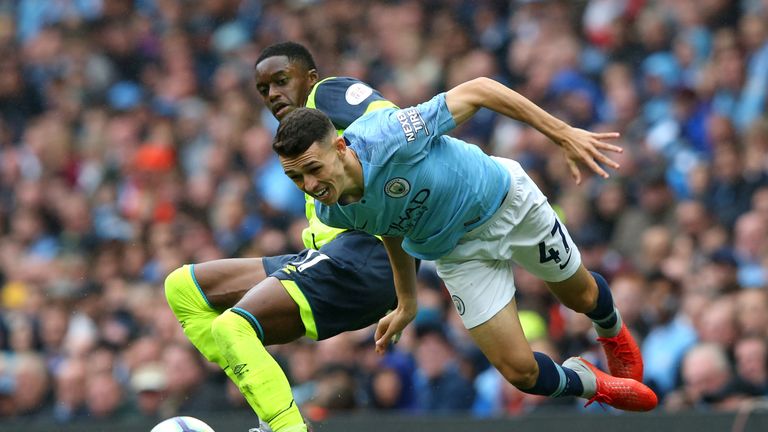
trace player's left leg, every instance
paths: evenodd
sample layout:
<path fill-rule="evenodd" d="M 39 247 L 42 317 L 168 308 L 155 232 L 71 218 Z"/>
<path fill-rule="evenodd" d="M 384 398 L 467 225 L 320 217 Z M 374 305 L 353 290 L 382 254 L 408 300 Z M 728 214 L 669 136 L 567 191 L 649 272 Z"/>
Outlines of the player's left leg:
<path fill-rule="evenodd" d="M 251 290 L 232 307 L 213 320 L 211 327 L 212 336 L 222 356 L 235 376 L 235 382 L 243 395 L 260 418 L 269 424 L 275 432 L 305 432 L 306 428 L 303 418 L 294 401 L 289 382 L 279 365 L 266 349 L 266 345 L 292 341 L 304 335 L 305 331 L 300 316 L 299 307 L 286 290 L 281 281 L 273 277 L 268 277 Z"/>
<path fill-rule="evenodd" d="M 599 336 L 598 340 L 602 345 L 607 356 L 609 370 L 614 376 L 642 381 L 643 375 L 643 367 L 642 356 L 638 345 L 621 319 L 619 311 L 615 308 L 610 289 L 606 280 L 599 274 L 595 272 L 588 272 L 584 266 L 580 265 L 576 272 L 567 279 L 559 282 L 547 282 L 548 287 L 558 299 L 567 307 L 575 311 L 584 313 L 593 321 L 594 327 Z"/>
<path fill-rule="evenodd" d="M 245 353 L 255 365 L 259 375 L 274 384 L 266 393 L 260 393 L 261 397 L 267 396 L 266 402 L 261 402 L 251 393 L 244 393 L 248 402 L 260 417 L 268 419 L 271 412 L 282 412 L 281 419 L 287 419 L 283 423 L 300 426 L 292 430 L 302 430 L 303 420 L 296 407 L 291 404 L 290 387 L 281 370 L 264 348 L 266 344 L 289 342 L 303 336 L 304 329 L 296 303 L 276 278 L 266 278 L 266 273 L 296 256 L 217 260 L 195 265 L 184 266 L 171 273 L 166 279 L 165 286 L 168 303 L 181 323 L 188 338 L 206 358 L 219 364 L 236 385 L 240 386 L 237 372 L 244 373 L 244 368 L 230 367 L 232 360 L 223 353 L 215 338 L 213 324 L 218 322 L 218 332 L 226 338 L 232 335 L 240 335 L 248 342 L 243 345 L 249 350 Z M 227 315 L 219 321 L 222 311 L 247 299 L 248 308 L 260 315 L 259 326 L 261 338 L 242 328 L 244 322 Z M 285 405 L 293 408 L 284 411 L 284 398 L 289 400 Z M 270 401 L 275 401 L 276 407 L 270 407 Z M 264 330 L 269 337 L 263 338 Z M 276 424 L 282 426 L 279 418 Z"/>
<path fill-rule="evenodd" d="M 615 376 L 642 381 L 643 367 L 639 348 L 627 329 L 613 303 L 611 292 L 605 279 L 597 273 L 589 273 L 581 263 L 581 256 L 568 231 L 539 189 L 517 162 L 503 159 L 496 159 L 508 169 L 512 178 L 511 193 L 494 216 L 495 220 L 487 229 L 486 239 L 491 243 L 483 247 L 484 251 L 492 250 L 496 259 L 512 259 L 534 275 L 547 282 L 551 291 L 566 307 L 585 314 L 592 319 L 607 356 L 610 371 Z"/>

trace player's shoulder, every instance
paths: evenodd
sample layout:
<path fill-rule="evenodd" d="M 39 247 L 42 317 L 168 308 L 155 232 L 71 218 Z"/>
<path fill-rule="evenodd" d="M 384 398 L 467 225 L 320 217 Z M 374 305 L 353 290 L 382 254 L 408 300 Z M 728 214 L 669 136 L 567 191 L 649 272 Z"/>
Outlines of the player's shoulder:
<path fill-rule="evenodd" d="M 318 87 L 331 88 L 345 88 L 350 86 L 354 84 L 358 84 L 368 85 L 360 80 L 356 78 L 344 76 L 333 76 L 331 77 L 327 77 L 321 80 L 316 84 Z"/>
<path fill-rule="evenodd" d="M 316 100 L 324 100 L 331 99 L 340 102 L 344 102 L 349 105 L 356 106 L 361 104 L 372 96 L 378 96 L 378 92 L 374 90 L 371 86 L 355 78 L 349 77 L 330 77 L 321 81 L 316 85 L 315 94 Z"/>
<path fill-rule="evenodd" d="M 370 86 L 357 79 L 348 77 L 331 77 L 318 82 L 313 89 L 308 99 L 307 106 L 321 110 L 330 118 L 337 130 L 344 130 L 356 120 L 372 110 L 395 105 L 388 101 L 377 91 Z"/>

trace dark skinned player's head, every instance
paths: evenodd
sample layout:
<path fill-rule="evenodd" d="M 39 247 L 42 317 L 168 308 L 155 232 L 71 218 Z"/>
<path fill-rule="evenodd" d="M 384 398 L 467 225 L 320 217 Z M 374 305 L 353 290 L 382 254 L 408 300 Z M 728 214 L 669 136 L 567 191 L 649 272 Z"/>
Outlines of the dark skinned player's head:
<path fill-rule="evenodd" d="M 318 80 L 318 74 L 313 57 L 303 45 L 293 42 L 284 42 L 268 46 L 262 51 L 255 64 L 255 73 L 256 87 L 267 107 L 277 119 L 281 120 L 296 108 L 304 106 L 311 90 Z"/>

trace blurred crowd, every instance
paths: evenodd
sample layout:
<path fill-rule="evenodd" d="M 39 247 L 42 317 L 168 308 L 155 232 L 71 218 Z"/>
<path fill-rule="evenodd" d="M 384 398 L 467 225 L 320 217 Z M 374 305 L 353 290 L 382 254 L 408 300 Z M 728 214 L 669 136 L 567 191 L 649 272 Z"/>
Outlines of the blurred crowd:
<path fill-rule="evenodd" d="M 269 147 L 277 123 L 261 103 L 252 80 L 254 60 L 266 45 L 289 39 L 308 45 L 323 76 L 348 75 L 367 81 L 400 106 L 415 104 L 473 77 L 488 76 L 503 82 L 566 121 L 583 128 L 621 132 L 621 168 L 606 180 L 593 177 L 576 186 L 558 149 L 536 131 L 484 110 L 454 133 L 491 153 L 519 160 L 562 214 L 587 266 L 607 276 L 623 318 L 643 346 L 645 381 L 659 393 L 663 410 L 733 410 L 768 393 L 768 0 L 391 0 L 0 0 L 0 420 L 72 422 L 248 409 L 236 389 L 189 345 L 163 297 L 164 275 L 182 264 L 228 257 L 274 255 L 301 250 L 300 230 L 305 226 L 302 196 L 283 174 Z M 551 409 L 581 411 L 581 402 L 571 399 L 550 400 L 521 393 L 505 382 L 473 346 L 430 263 L 425 263 L 418 277 L 420 311 L 398 345 L 382 358 L 374 353 L 370 328 L 318 343 L 306 340 L 271 349 L 286 371 L 308 418 L 317 419 L 352 410 L 394 410 L 413 413 L 465 413 L 477 416 L 517 415 Z M 558 306 L 541 281 L 519 270 L 515 282 L 523 327 L 533 347 L 561 361 L 574 354 L 602 362 L 589 319 Z"/>

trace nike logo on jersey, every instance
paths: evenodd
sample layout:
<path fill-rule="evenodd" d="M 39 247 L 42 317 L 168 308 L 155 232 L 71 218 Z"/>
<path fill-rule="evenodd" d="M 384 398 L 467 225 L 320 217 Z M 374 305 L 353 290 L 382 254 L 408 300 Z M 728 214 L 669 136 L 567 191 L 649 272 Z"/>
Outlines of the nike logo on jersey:
<path fill-rule="evenodd" d="M 247 372 L 247 364 L 242 363 L 244 364 L 239 364 L 234 367 L 233 370 L 234 374 L 238 376 L 239 376 L 244 373 Z"/>

